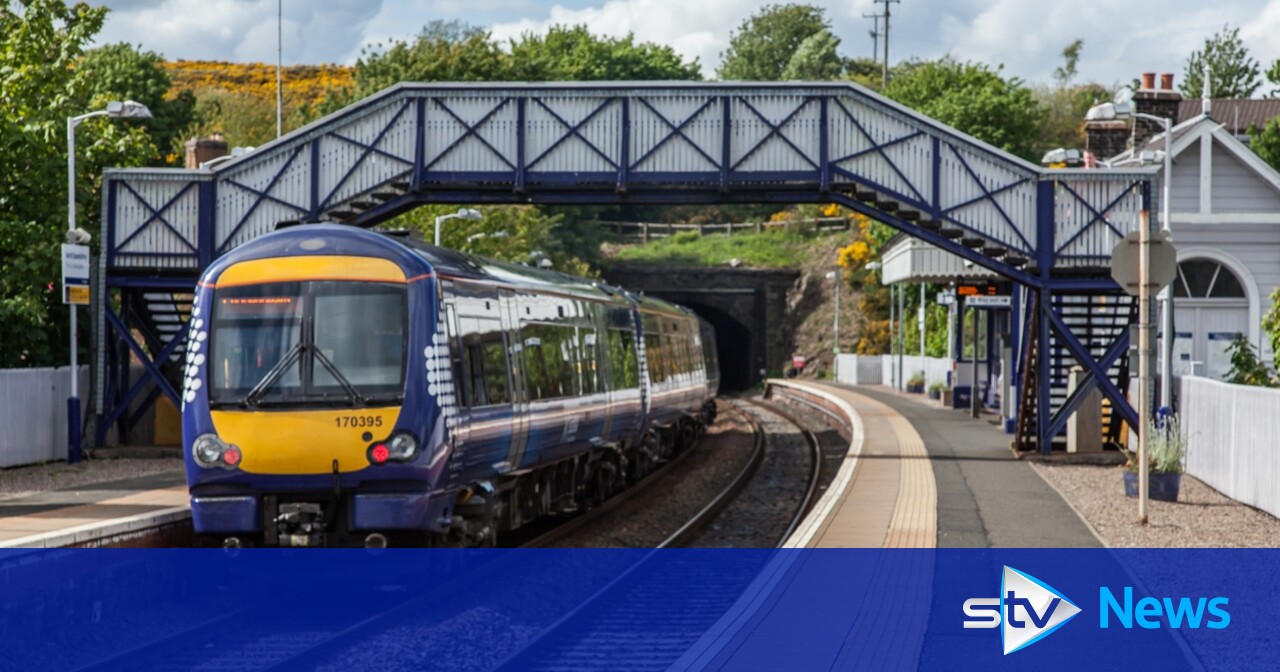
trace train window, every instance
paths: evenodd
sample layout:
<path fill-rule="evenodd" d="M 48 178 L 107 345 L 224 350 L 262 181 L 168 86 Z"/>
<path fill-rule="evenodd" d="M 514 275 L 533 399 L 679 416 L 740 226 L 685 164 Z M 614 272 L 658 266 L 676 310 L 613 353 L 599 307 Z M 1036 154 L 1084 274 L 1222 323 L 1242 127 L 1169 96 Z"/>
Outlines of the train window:
<path fill-rule="evenodd" d="M 616 329 L 608 329 L 609 360 L 613 381 L 612 389 L 632 389 L 637 388 L 639 384 L 638 365 L 634 340 L 632 332 L 628 330 Z"/>
<path fill-rule="evenodd" d="M 459 379 L 464 381 L 463 398 L 471 407 L 511 403 L 504 340 L 500 321 L 493 319 L 462 317 L 459 320 L 463 353 L 463 376 Z"/>
<path fill-rule="evenodd" d="M 578 339 L 575 328 L 545 323 L 526 323 L 521 328 L 521 335 L 526 355 L 530 398 L 534 400 L 561 398 L 580 394 Z"/>

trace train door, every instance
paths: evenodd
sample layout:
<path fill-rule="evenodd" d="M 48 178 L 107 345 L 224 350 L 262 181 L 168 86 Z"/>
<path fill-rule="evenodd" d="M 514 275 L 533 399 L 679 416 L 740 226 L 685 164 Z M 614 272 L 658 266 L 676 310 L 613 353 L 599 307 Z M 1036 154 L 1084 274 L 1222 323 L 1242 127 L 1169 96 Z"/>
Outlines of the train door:
<path fill-rule="evenodd" d="M 520 337 L 519 309 L 515 292 L 503 289 L 499 291 L 502 310 L 503 326 L 506 338 L 512 397 L 511 434 L 507 461 L 508 469 L 517 470 L 522 463 L 527 446 L 529 417 L 529 396 L 526 384 L 527 380 L 523 367 L 523 347 Z"/>

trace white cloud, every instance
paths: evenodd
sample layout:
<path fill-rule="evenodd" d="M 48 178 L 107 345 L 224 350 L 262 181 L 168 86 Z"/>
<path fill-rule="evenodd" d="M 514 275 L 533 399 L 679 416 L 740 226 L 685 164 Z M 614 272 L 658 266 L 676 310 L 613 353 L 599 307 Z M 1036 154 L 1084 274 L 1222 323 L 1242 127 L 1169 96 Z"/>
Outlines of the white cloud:
<path fill-rule="evenodd" d="M 242 61 L 274 61 L 276 54 L 276 30 L 277 2 L 273 0 L 107 0 L 104 4 L 112 9 L 102 32 L 97 39 L 98 44 L 126 41 L 175 59 L 208 59 Z M 291 0 L 283 3 L 283 48 L 285 63 L 313 63 L 341 61 L 361 42 L 367 24 L 378 13 L 381 3 L 358 0 L 328 0 L 313 2 Z"/>
<path fill-rule="evenodd" d="M 1077 37 L 1086 41 L 1079 69 L 1081 79 L 1110 83 L 1130 81 L 1143 71 L 1181 73 L 1188 54 L 1226 23 L 1241 27 L 1241 37 L 1264 69 L 1280 56 L 1280 0 L 1133 0 L 904 0 L 892 6 L 891 59 L 946 56 L 1004 65 L 1006 73 L 1031 81 L 1047 81 L 1060 61 L 1060 51 Z M 512 38 L 526 31 L 544 31 L 550 24 L 586 24 L 596 33 L 614 36 L 634 33 L 639 40 L 670 45 L 686 59 L 698 58 L 706 76 L 712 76 L 734 28 L 765 4 L 764 0 L 561 0 L 559 5 L 548 0 L 285 0 L 285 61 L 291 63 L 352 62 L 362 47 L 390 38 L 407 39 L 432 19 L 457 19 L 491 28 L 496 38 Z M 98 43 L 126 40 L 173 58 L 243 60 L 275 60 L 275 0 L 105 0 L 114 10 Z M 871 55 L 871 21 L 862 16 L 883 7 L 868 0 L 809 0 L 826 8 L 846 55 Z"/>

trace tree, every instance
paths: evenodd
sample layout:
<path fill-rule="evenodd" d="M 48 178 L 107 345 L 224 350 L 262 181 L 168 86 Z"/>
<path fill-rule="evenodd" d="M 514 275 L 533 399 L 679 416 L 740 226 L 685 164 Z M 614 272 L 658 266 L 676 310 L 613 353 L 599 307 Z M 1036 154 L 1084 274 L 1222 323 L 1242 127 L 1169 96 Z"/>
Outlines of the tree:
<path fill-rule="evenodd" d="M 1261 130 L 1253 125 L 1247 130 L 1250 138 L 1249 148 L 1270 165 L 1280 171 L 1280 117 L 1269 119 Z"/>
<path fill-rule="evenodd" d="M 180 91 L 172 99 L 167 96 L 172 84 L 172 78 L 164 68 L 161 56 L 153 52 L 140 50 L 127 43 L 119 43 L 89 50 L 76 67 L 86 82 L 85 101 L 88 106 L 99 107 L 109 100 L 134 100 L 147 106 L 154 117 L 143 123 L 161 154 L 157 160 L 173 163 L 170 157 L 181 157 L 183 134 L 195 119 L 196 96 L 189 90 Z"/>
<path fill-rule="evenodd" d="M 831 32 L 831 26 L 825 17 L 823 9 L 817 6 L 800 4 L 768 5 L 744 21 L 731 36 L 728 49 L 722 53 L 722 62 L 716 76 L 722 80 L 748 80 L 775 81 L 781 78 L 785 69 L 806 39 L 822 31 Z"/>
<path fill-rule="evenodd" d="M 1206 39 L 1203 49 L 1193 52 L 1188 59 L 1180 88 L 1185 99 L 1199 99 L 1203 94 L 1204 73 L 1206 64 L 1210 71 L 1210 98 L 1249 98 L 1261 87 L 1259 64 L 1249 53 L 1239 36 L 1239 28 L 1231 28 L 1228 23 L 1221 31 Z"/>
<path fill-rule="evenodd" d="M 1083 49 L 1083 39 L 1076 39 L 1062 50 L 1063 64 L 1055 69 L 1053 86 L 1039 86 L 1034 89 L 1034 95 L 1046 114 L 1035 153 L 1060 148 L 1082 147 L 1085 142 L 1083 127 L 1084 118 L 1089 108 L 1098 102 L 1111 99 L 1114 95 L 1109 89 L 1095 82 L 1071 84 L 1077 72 L 1077 65 Z"/>
<path fill-rule="evenodd" d="M 570 26 L 557 25 L 550 27 L 545 35 L 526 33 L 510 43 L 510 54 L 507 78 L 516 81 L 616 81 L 639 80 L 701 80 L 701 71 L 697 60 L 686 64 L 670 46 L 635 42 L 633 35 L 622 38 L 611 38 L 592 35 L 586 25 Z"/>
<path fill-rule="evenodd" d="M 0 107 L 5 111 L 0 117 L 0 344 L 0 368 L 56 365 L 66 363 L 67 315 L 59 294 L 59 244 L 64 240 L 66 225 L 66 116 L 86 111 L 93 82 L 77 64 L 94 35 L 100 30 L 107 10 L 82 3 L 70 6 L 60 0 L 26 0 L 0 6 L 0 35 L 4 35 L 0 55 Z M 79 128 L 77 148 L 77 191 L 80 225 L 97 236 L 99 177 L 104 166 L 143 164 L 157 153 L 142 125 L 121 120 L 91 119 Z"/>
<path fill-rule="evenodd" d="M 781 76 L 783 80 L 825 81 L 839 78 L 845 65 L 836 50 L 841 40 L 825 29 L 810 36 L 803 41 L 788 63 Z"/>
<path fill-rule="evenodd" d="M 916 110 L 1007 151 L 1031 160 L 1039 159 L 1035 154 L 1046 113 L 1029 89 L 1017 78 L 1006 79 L 985 65 L 958 61 L 949 57 L 934 61 L 919 61 L 892 77 L 886 93 L 889 97 Z"/>

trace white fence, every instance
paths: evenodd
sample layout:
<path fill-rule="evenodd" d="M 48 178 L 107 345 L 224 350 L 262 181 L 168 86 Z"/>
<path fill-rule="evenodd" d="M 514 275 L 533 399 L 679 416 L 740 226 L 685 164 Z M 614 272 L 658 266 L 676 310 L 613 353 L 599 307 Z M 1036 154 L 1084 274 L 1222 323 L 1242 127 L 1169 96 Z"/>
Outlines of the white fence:
<path fill-rule="evenodd" d="M 16 369 L 0 370 L 0 467 L 16 466 L 67 458 L 67 399 L 69 395 L 69 367 L 55 368 Z M 88 386 L 88 366 L 81 366 L 79 384 L 83 402 Z"/>
<path fill-rule="evenodd" d="M 1186 376 L 1182 378 L 1181 421 L 1187 440 L 1186 471 L 1231 498 L 1280 517 L 1280 438 L 1280 390 L 1229 384 L 1205 378 Z"/>
<path fill-rule="evenodd" d="M 862 355 L 842 354 L 837 356 L 836 365 L 836 378 L 838 382 L 854 385 L 882 385 L 897 387 L 898 355 Z M 950 359 L 926 357 L 924 361 L 925 384 L 926 388 L 935 383 L 947 383 L 952 364 Z M 921 371 L 921 358 L 917 355 L 904 355 L 902 359 L 902 375 L 908 380 Z"/>

